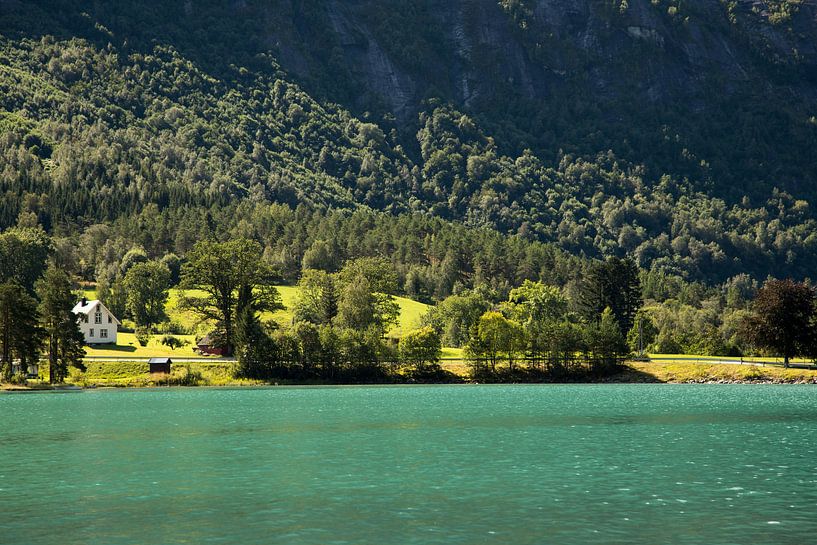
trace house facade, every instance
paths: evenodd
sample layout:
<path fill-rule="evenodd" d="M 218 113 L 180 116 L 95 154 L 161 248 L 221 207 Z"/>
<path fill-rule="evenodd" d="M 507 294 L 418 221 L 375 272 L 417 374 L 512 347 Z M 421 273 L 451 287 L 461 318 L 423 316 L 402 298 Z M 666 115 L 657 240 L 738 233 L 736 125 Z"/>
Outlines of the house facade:
<path fill-rule="evenodd" d="M 117 341 L 117 336 L 118 328 L 121 324 L 117 318 L 98 300 L 88 300 L 84 298 L 72 308 L 74 313 L 78 315 L 80 328 L 84 336 L 84 340 L 86 344 L 115 344 Z"/>

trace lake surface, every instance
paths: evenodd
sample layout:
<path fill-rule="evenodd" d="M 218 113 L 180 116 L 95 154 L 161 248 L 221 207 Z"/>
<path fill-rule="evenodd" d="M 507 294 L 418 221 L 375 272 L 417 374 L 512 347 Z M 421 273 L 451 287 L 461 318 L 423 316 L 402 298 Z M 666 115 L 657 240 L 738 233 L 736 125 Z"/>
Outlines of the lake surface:
<path fill-rule="evenodd" d="M 748 544 L 801 545 L 817 541 L 817 388 L 805 386 L 630 385 L 474 386 L 120 390 L 0 395 L 0 544 L 437 544 Z"/>

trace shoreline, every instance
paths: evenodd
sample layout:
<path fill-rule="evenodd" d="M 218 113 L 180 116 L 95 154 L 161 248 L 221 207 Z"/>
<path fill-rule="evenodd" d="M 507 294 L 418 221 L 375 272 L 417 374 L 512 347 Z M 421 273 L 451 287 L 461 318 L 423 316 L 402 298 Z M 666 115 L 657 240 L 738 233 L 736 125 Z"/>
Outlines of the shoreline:
<path fill-rule="evenodd" d="M 474 380 L 465 373 L 461 365 L 453 369 L 445 369 L 454 380 L 448 381 L 418 381 L 414 380 L 374 382 L 332 382 L 316 380 L 282 380 L 269 382 L 234 379 L 222 369 L 194 369 L 196 380 L 183 380 L 190 376 L 191 371 L 184 375 L 152 375 L 143 372 L 123 373 L 121 367 L 113 377 L 103 374 L 104 367 L 97 367 L 95 372 L 69 377 L 69 381 L 61 385 L 37 383 L 23 385 L 0 383 L 0 391 L 9 393 L 50 392 L 67 392 L 100 389 L 189 387 L 204 388 L 213 387 L 246 388 L 284 386 L 396 386 L 460 384 L 464 385 L 485 384 L 710 384 L 724 384 L 817 385 L 817 370 L 743 365 L 692 363 L 655 363 L 629 362 L 617 373 L 602 377 L 583 376 L 537 380 Z"/>

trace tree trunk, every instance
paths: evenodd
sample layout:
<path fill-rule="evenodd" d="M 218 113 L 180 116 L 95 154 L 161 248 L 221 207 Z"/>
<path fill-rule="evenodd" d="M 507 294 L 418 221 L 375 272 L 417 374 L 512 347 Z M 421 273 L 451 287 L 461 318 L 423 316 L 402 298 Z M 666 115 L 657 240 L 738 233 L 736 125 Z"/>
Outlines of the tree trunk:
<path fill-rule="evenodd" d="M 8 316 L 6 316 L 5 325 L 3 332 L 2 354 L 0 354 L 0 378 L 7 379 L 10 377 L 11 371 L 10 344 L 10 325 Z"/>
<path fill-rule="evenodd" d="M 789 367 L 789 355 L 787 354 L 785 355 L 784 356 L 784 367 L 787 368 Z"/>
<path fill-rule="evenodd" d="M 56 383 L 58 358 L 58 341 L 55 334 L 51 333 L 49 340 L 49 382 L 52 384 Z"/>

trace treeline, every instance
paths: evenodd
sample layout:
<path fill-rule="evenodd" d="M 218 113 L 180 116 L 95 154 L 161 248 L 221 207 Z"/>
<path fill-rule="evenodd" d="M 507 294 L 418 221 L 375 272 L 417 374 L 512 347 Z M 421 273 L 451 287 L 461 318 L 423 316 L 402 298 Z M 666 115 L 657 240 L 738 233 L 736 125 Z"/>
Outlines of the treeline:
<path fill-rule="evenodd" d="M 140 276 L 144 273 L 145 262 L 160 262 L 169 270 L 169 287 L 178 283 L 181 264 L 197 240 L 226 240 L 243 236 L 261 244 L 263 260 L 274 270 L 279 282 L 296 284 L 306 269 L 317 269 L 332 273 L 339 271 L 347 261 L 367 257 L 386 257 L 396 273 L 396 293 L 445 307 L 447 298 L 477 291 L 492 304 L 506 300 L 511 290 L 529 280 L 559 287 L 569 296 L 572 311 L 578 312 L 578 294 L 582 280 L 598 260 L 573 256 L 551 244 L 545 244 L 518 236 L 503 236 L 490 229 L 475 229 L 422 214 L 396 216 L 363 210 L 322 213 L 304 205 L 293 209 L 285 205 L 244 202 L 219 207 L 163 209 L 152 206 L 134 215 L 123 217 L 109 225 L 98 224 L 54 237 L 55 252 L 64 268 L 84 281 L 96 282 L 100 295 L 117 316 L 132 317 L 126 297 L 137 290 L 125 288 L 127 272 L 138 263 Z M 643 302 L 644 348 L 647 352 L 721 355 L 747 353 L 752 349 L 739 327 L 760 284 L 747 274 L 739 274 L 716 286 L 687 280 L 656 265 L 649 269 L 639 268 Z M 178 324 L 165 324 L 158 328 L 159 333 L 190 333 Z M 444 342 L 449 346 L 464 346 L 466 340 L 449 336 Z M 146 308 L 142 302 L 132 301 L 131 308 Z M 135 280 L 133 286 L 146 286 L 145 280 Z"/>
<path fill-rule="evenodd" d="M 717 355 L 749 353 L 814 358 L 817 354 L 817 316 L 814 290 L 809 284 L 769 279 L 760 289 L 747 277 L 737 277 L 716 291 L 653 271 L 640 271 L 633 260 L 616 258 L 584 262 L 551 254 L 553 269 L 540 268 L 537 278 L 523 278 L 517 286 L 504 291 L 474 274 L 452 287 L 454 293 L 442 296 L 417 328 L 395 339 L 385 335 L 397 321 L 399 310 L 393 295 L 406 291 L 398 269 L 408 270 L 405 261 L 375 253 L 338 259 L 334 252 L 304 250 L 292 322 L 284 325 L 262 317 L 282 306 L 275 286 L 282 279 L 267 245 L 239 235 L 226 235 L 223 242 L 207 239 L 196 242 L 182 257 L 149 255 L 144 249 L 132 246 L 119 258 L 113 246 L 97 254 L 97 269 L 115 279 L 110 287 L 101 280 L 98 288 L 109 305 L 123 304 L 123 312 L 137 324 L 137 337 L 160 331 L 176 333 L 165 312 L 170 286 L 182 288 L 179 305 L 201 319 L 216 346 L 238 357 L 237 375 L 245 378 L 338 381 L 452 380 L 439 364 L 443 347 L 463 347 L 475 380 L 538 380 L 601 376 L 615 371 L 627 355 L 669 350 Z M 77 316 L 70 312 L 79 297 L 74 289 L 83 269 L 70 239 L 51 238 L 40 228 L 16 228 L 0 233 L 0 372 L 6 381 L 48 353 L 51 381 L 64 381 L 70 365 L 82 369 L 83 347 Z M 507 239 L 488 239 L 496 243 L 496 257 L 510 259 L 516 246 Z M 577 266 L 560 284 L 553 271 L 568 264 Z M 471 250 L 480 252 L 480 233 L 462 231 L 476 244 Z M 162 341 L 174 348 L 181 339 L 167 334 Z M 721 325 L 707 317 L 722 314 Z M 400 237 L 409 237 L 410 231 L 399 230 Z"/>

